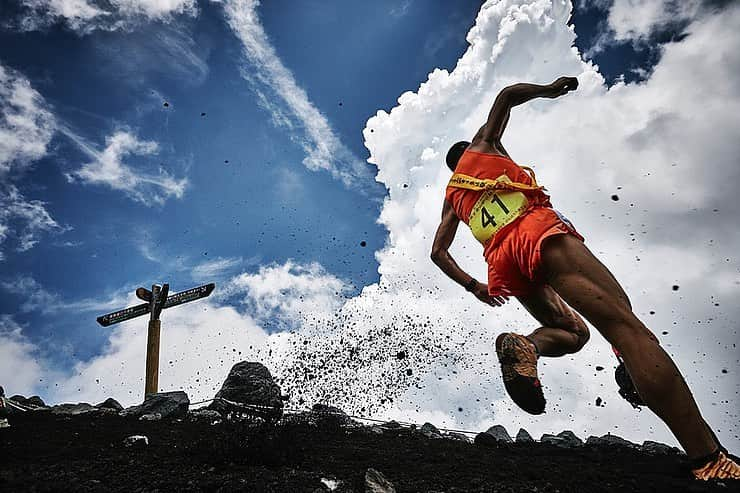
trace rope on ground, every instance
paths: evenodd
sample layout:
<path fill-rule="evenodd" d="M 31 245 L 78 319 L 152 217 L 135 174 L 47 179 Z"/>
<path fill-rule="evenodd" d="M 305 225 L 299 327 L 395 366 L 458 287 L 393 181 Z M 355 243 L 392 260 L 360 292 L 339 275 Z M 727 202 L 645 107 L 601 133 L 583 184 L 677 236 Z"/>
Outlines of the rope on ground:
<path fill-rule="evenodd" d="M 272 406 L 253 404 L 238 403 L 222 398 L 213 398 L 191 403 L 190 406 L 219 400 L 228 404 L 233 407 L 240 408 L 248 410 L 266 412 L 278 410 L 291 414 L 296 414 L 310 412 L 316 412 L 309 409 L 289 408 L 283 408 Z M 385 424 L 394 422 L 403 427 L 412 427 L 419 428 L 418 424 L 409 422 L 399 421 L 390 421 L 355 415 L 349 415 L 344 413 L 327 410 L 325 411 L 320 411 L 320 414 L 328 414 L 340 416 L 345 416 L 354 419 Z M 436 428 L 440 431 L 476 435 L 480 432 L 477 431 L 464 430 L 443 428 Z"/>

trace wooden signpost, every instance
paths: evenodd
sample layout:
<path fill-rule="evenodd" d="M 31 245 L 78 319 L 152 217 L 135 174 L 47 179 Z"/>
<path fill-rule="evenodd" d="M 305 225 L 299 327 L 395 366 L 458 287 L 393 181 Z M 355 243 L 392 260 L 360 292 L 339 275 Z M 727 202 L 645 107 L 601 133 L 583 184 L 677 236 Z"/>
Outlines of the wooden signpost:
<path fill-rule="evenodd" d="M 166 282 L 163 286 L 153 285 L 151 291 L 139 286 L 136 291 L 136 296 L 146 302 L 98 317 L 97 320 L 99 324 L 105 327 L 150 313 L 148 328 L 146 363 L 145 390 L 145 395 L 158 392 L 158 377 L 161 322 L 159 318 L 162 310 L 209 296 L 215 288 L 215 284 L 211 283 L 193 288 L 168 296 L 169 286 Z"/>

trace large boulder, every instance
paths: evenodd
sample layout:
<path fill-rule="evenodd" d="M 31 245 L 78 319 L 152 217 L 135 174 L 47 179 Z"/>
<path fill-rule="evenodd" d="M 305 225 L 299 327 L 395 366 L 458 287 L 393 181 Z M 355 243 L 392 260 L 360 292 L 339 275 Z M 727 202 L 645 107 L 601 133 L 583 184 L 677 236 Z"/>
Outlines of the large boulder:
<path fill-rule="evenodd" d="M 158 414 L 161 418 L 178 418 L 185 417 L 188 412 L 190 402 L 187 394 L 183 391 L 175 391 L 171 392 L 156 393 L 147 395 L 144 402 L 140 405 L 127 408 L 119 413 L 124 416 L 140 418 L 145 415 L 154 415 Z"/>
<path fill-rule="evenodd" d="M 260 363 L 243 361 L 234 365 L 209 408 L 223 413 L 238 412 L 260 417 L 272 421 L 276 421 L 282 417 L 283 409 L 283 402 L 280 388 L 275 382 L 268 369 Z"/>

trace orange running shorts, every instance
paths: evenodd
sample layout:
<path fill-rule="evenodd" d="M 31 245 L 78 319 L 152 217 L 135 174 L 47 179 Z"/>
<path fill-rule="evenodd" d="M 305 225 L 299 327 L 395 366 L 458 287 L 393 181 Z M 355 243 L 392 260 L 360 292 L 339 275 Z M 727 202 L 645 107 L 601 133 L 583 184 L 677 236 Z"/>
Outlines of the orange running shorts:
<path fill-rule="evenodd" d="M 534 288 L 545 283 L 538 275 L 541 264 L 541 247 L 544 240 L 549 237 L 561 234 L 571 234 L 583 241 L 582 237 L 567 219 L 554 209 L 547 207 L 535 207 L 523 215 L 488 254 L 488 289 L 491 296 L 505 295 L 510 296 L 526 296 L 532 292 Z"/>

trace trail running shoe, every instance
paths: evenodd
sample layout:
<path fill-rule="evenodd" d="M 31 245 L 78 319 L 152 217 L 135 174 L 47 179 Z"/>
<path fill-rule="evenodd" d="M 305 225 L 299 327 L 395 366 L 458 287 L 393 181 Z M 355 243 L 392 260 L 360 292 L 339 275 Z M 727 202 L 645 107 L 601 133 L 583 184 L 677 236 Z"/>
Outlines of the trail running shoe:
<path fill-rule="evenodd" d="M 696 479 L 707 481 L 711 479 L 731 479 L 740 480 L 740 466 L 737 462 L 737 457 L 727 455 L 721 450 L 715 458 L 702 467 L 691 471 Z"/>
<path fill-rule="evenodd" d="M 537 372 L 537 355 L 534 349 L 534 345 L 525 337 L 514 333 L 503 333 L 497 337 L 495 345 L 498 358 L 500 362 L 505 389 L 514 402 L 521 408 L 527 412 L 536 415 L 544 413 L 545 405 L 545 399 Z"/>

